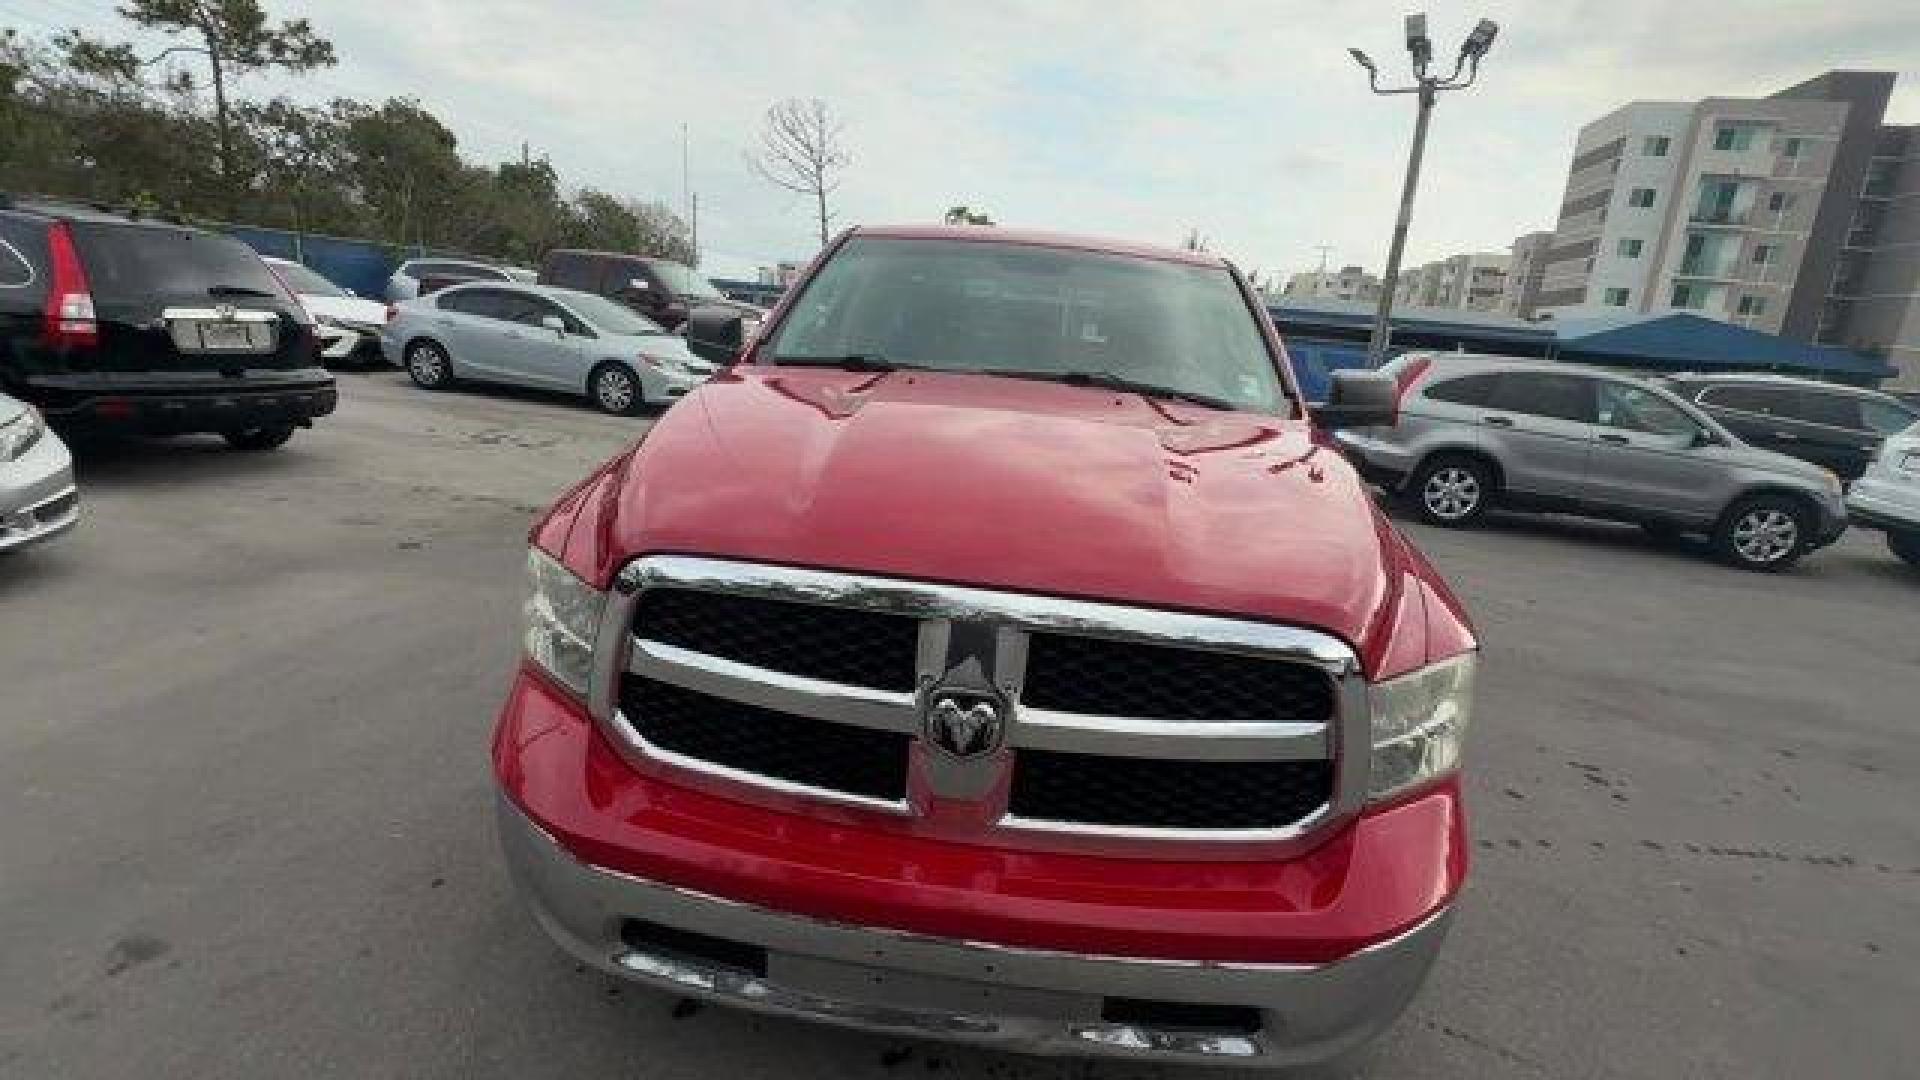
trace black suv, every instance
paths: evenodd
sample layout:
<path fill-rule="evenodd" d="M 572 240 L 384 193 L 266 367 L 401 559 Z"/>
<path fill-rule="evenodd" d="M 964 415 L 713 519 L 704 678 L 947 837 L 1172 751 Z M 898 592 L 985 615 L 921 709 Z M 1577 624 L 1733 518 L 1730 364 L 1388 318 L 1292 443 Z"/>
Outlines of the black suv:
<path fill-rule="evenodd" d="M 1890 395 L 1870 390 L 1778 376 L 1754 374 L 1682 374 L 1665 377 L 1665 382 L 1747 442 L 1830 468 L 1849 484 L 1860 476 L 1884 439 L 1920 421 L 1920 410 Z"/>
<path fill-rule="evenodd" d="M 319 363 L 313 323 L 303 307 L 249 246 L 226 235 L 97 207 L 0 195 L 0 390 L 37 405 L 55 425 L 70 431 L 107 430 L 142 435 L 218 432 L 237 450 L 270 450 L 336 407 L 335 380 Z"/>
<path fill-rule="evenodd" d="M 538 283 L 606 296 L 630 307 L 670 330 L 683 328 L 690 309 L 711 306 L 726 307 L 756 320 L 765 316 L 767 310 L 729 298 L 694 269 L 676 261 L 615 252 L 563 249 L 549 252 L 539 273 Z"/>

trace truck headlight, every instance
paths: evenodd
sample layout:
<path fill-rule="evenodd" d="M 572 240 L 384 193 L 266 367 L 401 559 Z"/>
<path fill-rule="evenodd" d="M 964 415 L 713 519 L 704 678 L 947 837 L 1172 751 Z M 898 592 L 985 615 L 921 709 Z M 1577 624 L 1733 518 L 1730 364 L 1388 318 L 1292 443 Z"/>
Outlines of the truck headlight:
<path fill-rule="evenodd" d="M 1471 718 L 1477 656 L 1468 653 L 1370 687 L 1372 739 L 1373 743 L 1370 798 L 1380 800 L 1458 768 L 1462 745 Z"/>
<path fill-rule="evenodd" d="M 528 594 L 525 606 L 525 646 L 528 657 L 567 688 L 584 697 L 588 691 L 593 663 L 593 649 L 607 595 L 591 587 L 546 553 L 530 547 L 527 560 Z"/>
<path fill-rule="evenodd" d="M 24 454 L 36 444 L 46 433 L 44 418 L 38 410 L 29 405 L 23 413 L 5 424 L 0 424 L 0 462 L 10 461 Z"/>

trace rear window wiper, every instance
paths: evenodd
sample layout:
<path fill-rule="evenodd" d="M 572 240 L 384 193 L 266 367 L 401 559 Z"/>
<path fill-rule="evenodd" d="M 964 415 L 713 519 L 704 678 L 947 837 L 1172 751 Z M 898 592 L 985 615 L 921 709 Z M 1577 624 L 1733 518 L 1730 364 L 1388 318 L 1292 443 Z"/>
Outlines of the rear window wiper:
<path fill-rule="evenodd" d="M 1072 385 L 1093 387 L 1157 398 L 1180 401 L 1216 410 L 1235 411 L 1240 407 L 1229 400 L 1210 395 L 1131 379 L 1108 372 L 1080 370 L 1051 371 L 1045 370 L 1017 370 L 1007 371 L 986 369 L 982 373 L 996 376 L 1060 382 Z"/>
<path fill-rule="evenodd" d="M 278 296 L 275 292 L 247 286 L 227 285 L 213 285 L 206 290 L 208 294 L 214 296 L 245 296 L 267 298 L 272 298 Z"/>
<path fill-rule="evenodd" d="M 774 356 L 773 363 L 784 366 L 837 368 L 856 371 L 891 371 L 915 366 L 889 361 L 884 355 L 876 353 L 853 353 L 840 355 Z"/>

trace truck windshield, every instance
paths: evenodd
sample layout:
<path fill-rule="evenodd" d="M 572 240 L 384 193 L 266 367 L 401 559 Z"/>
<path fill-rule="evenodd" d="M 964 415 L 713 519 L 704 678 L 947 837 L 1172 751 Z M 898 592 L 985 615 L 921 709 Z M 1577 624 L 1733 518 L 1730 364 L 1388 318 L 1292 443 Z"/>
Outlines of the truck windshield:
<path fill-rule="evenodd" d="M 720 298 L 723 294 L 707 279 L 691 268 L 676 262 L 665 260 L 656 260 L 650 264 L 653 271 L 674 295 L 685 297 L 708 298 Z"/>
<path fill-rule="evenodd" d="M 1027 377 L 1057 376 L 1064 383 L 1165 389 L 1170 396 L 1212 401 L 1248 411 L 1280 412 L 1287 401 L 1280 375 L 1253 314 L 1227 269 L 1092 252 L 997 242 L 866 237 L 849 240 L 810 281 L 766 350 L 773 362 L 815 363 L 856 356 L 868 364 Z"/>

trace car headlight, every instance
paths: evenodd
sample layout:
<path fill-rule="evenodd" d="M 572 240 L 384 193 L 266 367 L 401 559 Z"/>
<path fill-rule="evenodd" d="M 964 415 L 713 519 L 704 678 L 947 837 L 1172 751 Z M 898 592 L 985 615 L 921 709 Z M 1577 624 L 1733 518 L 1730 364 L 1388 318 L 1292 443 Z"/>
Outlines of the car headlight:
<path fill-rule="evenodd" d="M 1471 719 L 1477 656 L 1471 652 L 1370 687 L 1371 723 L 1373 747 L 1370 798 L 1378 801 L 1458 768 L 1465 733 Z"/>
<path fill-rule="evenodd" d="M 23 413 L 0 427 L 0 461 L 11 461 L 27 452 L 45 435 L 47 428 L 43 417 L 35 407 L 28 406 Z"/>
<path fill-rule="evenodd" d="M 588 691 L 593 663 L 593 649 L 607 595 L 591 587 L 550 556 L 536 548 L 530 548 L 527 557 L 528 593 L 525 605 L 525 644 L 527 656 L 563 685 L 584 698 Z"/>

